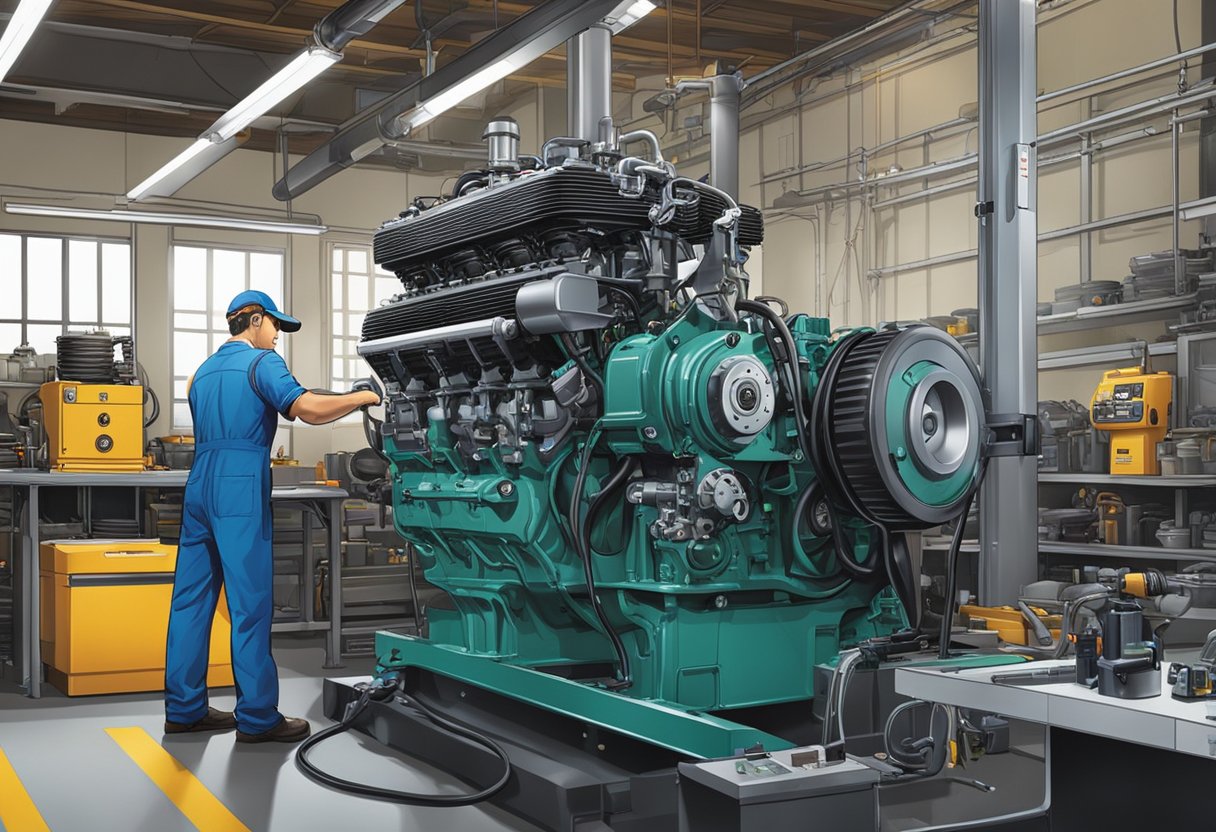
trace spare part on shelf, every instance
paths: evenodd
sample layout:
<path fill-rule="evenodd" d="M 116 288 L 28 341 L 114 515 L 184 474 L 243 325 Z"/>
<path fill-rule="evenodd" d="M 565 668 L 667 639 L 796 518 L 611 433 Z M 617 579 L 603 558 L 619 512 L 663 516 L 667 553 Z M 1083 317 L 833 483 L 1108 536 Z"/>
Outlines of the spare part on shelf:
<path fill-rule="evenodd" d="M 1199 275 L 1216 270 L 1216 261 L 1213 257 L 1214 249 L 1201 250 L 1179 250 L 1182 257 L 1182 286 L 1177 286 L 1175 280 L 1175 256 L 1172 250 L 1137 256 L 1130 259 L 1129 266 L 1132 273 L 1122 281 L 1124 301 L 1145 300 L 1171 296 L 1196 291 Z"/>
<path fill-rule="evenodd" d="M 679 176 L 664 160 L 623 156 L 609 128 L 606 140 L 547 167 L 536 159 L 469 172 L 438 205 L 410 207 L 375 233 L 375 262 L 398 275 L 403 291 L 366 315 L 358 350 L 385 385 L 385 420 L 365 422 L 375 449 L 391 461 L 391 496 L 396 530 L 415 548 L 428 581 L 448 593 L 450 603 L 429 610 L 429 640 L 379 633 L 375 652 L 387 664 L 461 675 L 463 682 L 552 708 L 616 730 L 655 718 L 702 731 L 700 740 L 683 727 L 670 747 L 696 753 L 737 748 L 739 740 L 782 742 L 719 713 L 708 727 L 698 713 L 810 700 L 814 666 L 836 658 L 841 646 L 901 631 L 920 610 L 906 533 L 940 525 L 966 511 L 978 484 L 987 422 L 975 366 L 955 339 L 931 327 L 857 328 L 835 334 L 828 320 L 788 311 L 778 298 L 748 300 L 747 250 L 763 240 L 761 214 L 711 186 Z"/>
<path fill-rule="evenodd" d="M 1109 305 L 1121 302 L 1123 298 L 1122 284 L 1118 281 L 1108 280 L 1098 280 L 1063 286 L 1055 289 L 1055 298 L 1051 308 L 1051 314 L 1058 314 L 1074 312 L 1083 307 Z"/>
<path fill-rule="evenodd" d="M 1176 528 L 1173 520 L 1167 520 L 1160 523 L 1155 535 L 1163 547 L 1169 549 L 1186 549 L 1192 547 L 1192 535 L 1190 527 Z"/>
<path fill-rule="evenodd" d="M 1112 432 L 1110 448 L 1110 474 L 1115 475 L 1155 475 L 1159 473 L 1156 443 L 1164 439 L 1170 427 L 1174 377 L 1168 372 L 1149 372 L 1146 367 L 1110 370 L 1106 371 L 1091 400 L 1091 420 L 1096 430 Z"/>
<path fill-rule="evenodd" d="M 195 440 L 193 436 L 176 434 L 167 436 L 157 437 L 149 440 L 146 450 L 154 466 L 174 470 L 188 470 L 192 468 L 195 454 Z"/>
<path fill-rule="evenodd" d="M 1108 464 L 1108 452 L 1106 446 L 1110 436 L 1092 429 L 1088 407 L 1074 400 L 1062 401 L 1042 401 L 1038 403 L 1038 416 L 1040 453 L 1037 470 L 1044 473 L 1092 473 L 1105 472 Z"/>
<path fill-rule="evenodd" d="M 1123 545 L 1132 546 L 1153 545 L 1153 539 L 1161 523 L 1173 515 L 1173 511 L 1160 504 L 1129 504 L 1119 495 L 1112 492 L 1097 493 L 1095 504 L 1099 514 L 1098 539 L 1108 545 Z"/>
<path fill-rule="evenodd" d="M 1097 513 L 1094 509 L 1078 508 L 1067 508 L 1053 509 L 1039 508 L 1038 515 L 1039 540 L 1084 543 L 1092 542 L 1096 536 Z"/>

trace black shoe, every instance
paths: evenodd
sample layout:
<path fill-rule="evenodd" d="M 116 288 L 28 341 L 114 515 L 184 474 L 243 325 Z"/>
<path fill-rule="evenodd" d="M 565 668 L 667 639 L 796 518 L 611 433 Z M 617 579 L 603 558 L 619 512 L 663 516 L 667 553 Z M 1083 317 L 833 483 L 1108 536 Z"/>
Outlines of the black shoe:
<path fill-rule="evenodd" d="M 164 734 L 172 734 L 194 732 L 203 732 L 229 730 L 236 727 L 236 722 L 233 713 L 220 711 L 214 708 L 209 708 L 206 716 L 191 724 L 176 723 L 166 720 L 164 724 Z"/>
<path fill-rule="evenodd" d="M 249 734 L 238 730 L 236 734 L 236 742 L 247 743 L 278 742 L 287 743 L 295 743 L 306 739 L 311 733 L 311 725 L 306 719 L 290 718 L 284 717 L 282 721 L 275 727 L 267 731 L 256 734 Z"/>

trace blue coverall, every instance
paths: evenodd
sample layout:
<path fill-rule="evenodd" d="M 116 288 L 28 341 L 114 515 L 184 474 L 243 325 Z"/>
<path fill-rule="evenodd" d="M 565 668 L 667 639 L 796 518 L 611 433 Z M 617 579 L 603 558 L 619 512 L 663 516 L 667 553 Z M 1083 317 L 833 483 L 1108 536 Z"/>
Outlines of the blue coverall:
<path fill-rule="evenodd" d="M 235 715 L 238 730 L 253 735 L 273 729 L 279 722 L 277 669 L 271 654 L 272 594 L 272 565 L 269 455 L 280 413 L 286 417 L 292 405 L 304 391 L 277 352 L 258 350 L 240 340 L 226 343 L 202 364 L 194 377 L 188 396 L 195 432 L 196 456 L 185 490 L 181 531 L 167 641 L 165 696 L 167 721 L 191 725 L 208 714 L 206 680 L 211 626 L 221 586 L 225 585 L 232 626 L 232 658 L 237 696 Z"/>

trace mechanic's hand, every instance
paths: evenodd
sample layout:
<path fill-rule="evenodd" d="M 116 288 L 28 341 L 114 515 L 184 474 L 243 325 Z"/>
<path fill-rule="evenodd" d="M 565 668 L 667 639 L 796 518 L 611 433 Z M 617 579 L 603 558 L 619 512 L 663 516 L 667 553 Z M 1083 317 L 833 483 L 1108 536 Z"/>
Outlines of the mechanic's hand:
<path fill-rule="evenodd" d="M 353 383 L 351 389 L 352 393 L 362 393 L 371 394 L 365 397 L 365 403 L 361 405 L 363 408 L 379 405 L 383 398 L 383 391 L 379 384 L 375 378 L 370 377 L 357 380 Z"/>

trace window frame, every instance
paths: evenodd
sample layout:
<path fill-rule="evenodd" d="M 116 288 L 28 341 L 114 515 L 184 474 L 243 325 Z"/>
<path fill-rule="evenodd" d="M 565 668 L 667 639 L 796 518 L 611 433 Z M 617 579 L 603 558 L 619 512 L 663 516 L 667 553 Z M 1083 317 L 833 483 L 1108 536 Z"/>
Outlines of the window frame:
<path fill-rule="evenodd" d="M 176 418 L 176 404 L 188 404 L 188 398 L 177 396 L 178 381 L 187 382 L 192 375 L 181 377 L 176 372 L 175 335 L 180 332 L 204 335 L 208 338 L 207 355 L 211 355 L 218 346 L 229 337 L 226 330 L 218 328 L 212 329 L 214 315 L 224 313 L 226 309 L 217 310 L 214 306 L 214 256 L 216 251 L 240 252 L 245 257 L 245 289 L 249 288 L 251 269 L 250 254 L 271 254 L 280 256 L 280 295 L 284 309 L 290 309 L 289 251 L 288 247 L 280 247 L 187 240 L 171 239 L 168 248 L 168 291 L 172 316 L 169 322 L 169 370 L 170 390 L 168 412 L 170 429 L 177 433 L 193 434 L 193 423 L 179 423 Z M 204 298 L 206 305 L 205 311 L 179 309 L 177 303 L 176 251 L 177 247 L 199 249 L 206 251 Z M 186 314 L 202 314 L 206 319 L 206 329 L 178 326 L 176 317 L 179 312 Z M 290 428 L 291 423 L 279 417 L 279 432 L 286 431 L 286 445 L 290 448 L 293 437 Z M 288 338 L 280 346 L 281 354 L 288 358 L 290 346 Z M 211 347 L 215 335 L 215 348 Z"/>
<path fill-rule="evenodd" d="M 350 315 L 363 311 L 365 315 L 385 301 L 377 296 L 377 280 L 385 279 L 395 282 L 394 295 L 404 291 L 397 277 L 390 272 L 378 270 L 373 254 L 373 248 L 370 244 L 344 241 L 332 241 L 327 243 L 325 253 L 326 297 L 330 303 L 330 314 L 326 316 L 325 323 L 327 351 L 326 372 L 330 389 L 344 392 L 357 377 L 338 376 L 334 375 L 334 361 L 340 358 L 344 361 L 360 360 L 355 346 L 344 349 L 341 356 L 337 355 L 335 348 L 338 339 L 347 345 L 357 345 L 362 333 L 351 334 L 348 330 Z M 351 275 L 366 277 L 368 281 L 368 294 L 366 310 L 354 310 L 350 308 L 348 279 Z M 348 254 L 351 250 L 366 252 L 368 266 L 366 272 L 350 272 Z M 343 279 L 341 306 L 334 303 L 334 284 L 336 275 L 341 275 Z M 334 316 L 339 314 L 343 316 L 343 334 L 335 334 Z M 334 267 L 334 254 L 339 251 L 343 252 L 342 269 L 337 271 Z M 342 421 L 356 421 L 355 416 L 347 417 Z"/>
<path fill-rule="evenodd" d="M 20 239 L 20 278 L 22 295 L 18 317 L 0 316 L 0 325 L 20 325 L 21 343 L 29 343 L 29 326 L 60 326 L 60 335 L 75 331 L 87 331 L 98 328 L 129 335 L 136 340 L 135 250 L 132 238 L 115 235 L 71 234 L 10 229 L 0 229 L 0 236 L 14 236 Z M 56 240 L 60 243 L 60 315 L 58 319 L 41 318 L 33 319 L 29 314 L 30 289 L 29 280 L 29 242 L 32 238 Z M 73 321 L 70 312 L 70 297 L 72 286 L 70 245 L 73 241 L 96 244 L 96 290 L 97 308 L 95 320 L 86 322 Z M 125 245 L 127 249 L 127 273 L 128 283 L 127 322 L 105 321 L 103 246 L 108 245 Z"/>

